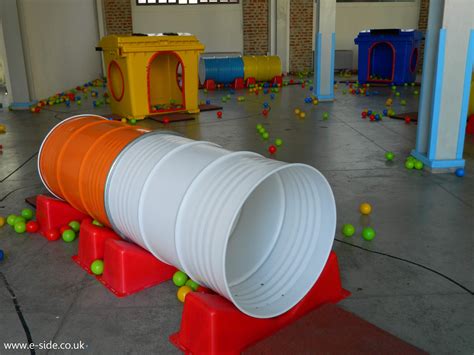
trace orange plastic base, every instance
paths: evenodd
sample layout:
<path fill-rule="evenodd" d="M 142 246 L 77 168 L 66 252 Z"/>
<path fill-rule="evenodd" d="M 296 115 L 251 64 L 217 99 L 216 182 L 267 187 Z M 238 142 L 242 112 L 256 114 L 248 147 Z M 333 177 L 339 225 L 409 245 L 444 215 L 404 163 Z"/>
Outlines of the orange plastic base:
<path fill-rule="evenodd" d="M 216 294 L 194 292 L 187 295 L 183 312 L 180 331 L 170 337 L 170 341 L 180 349 L 187 354 L 239 354 L 246 348 L 300 318 L 312 310 L 328 303 L 337 303 L 351 294 L 342 288 L 336 253 L 332 252 L 320 277 L 308 294 L 291 310 L 280 316 L 268 319 L 259 319 L 248 316 L 239 311 L 231 302 Z"/>

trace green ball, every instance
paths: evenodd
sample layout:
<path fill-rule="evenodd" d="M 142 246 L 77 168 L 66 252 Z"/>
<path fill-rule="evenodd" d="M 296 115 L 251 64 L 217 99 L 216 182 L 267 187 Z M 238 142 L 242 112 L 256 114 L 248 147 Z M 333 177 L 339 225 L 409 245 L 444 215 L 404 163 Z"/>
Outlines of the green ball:
<path fill-rule="evenodd" d="M 14 224 L 19 223 L 17 222 L 21 222 L 26 223 L 26 219 L 24 217 L 20 216 L 16 216 L 15 221 L 14 219 Z"/>
<path fill-rule="evenodd" d="M 394 153 L 389 151 L 390 152 L 386 152 L 385 156 L 387 161 L 392 161 L 394 158 Z"/>
<path fill-rule="evenodd" d="M 406 159 L 408 161 L 410 161 L 415 162 L 416 160 L 417 159 L 412 156 L 408 156 Z"/>
<path fill-rule="evenodd" d="M 394 85 L 390 88 L 394 91 L 396 90 L 396 86 Z"/>
<path fill-rule="evenodd" d="M 282 139 L 278 138 L 275 140 L 275 145 L 278 147 L 280 147 L 283 143 Z"/>
<path fill-rule="evenodd" d="M 173 276 L 173 283 L 178 287 L 184 286 L 188 280 L 188 277 L 184 272 L 180 271 L 176 271 Z"/>
<path fill-rule="evenodd" d="M 34 214 L 32 210 L 28 208 L 26 208 L 21 211 L 21 216 L 27 220 L 31 220 L 32 219 Z"/>
<path fill-rule="evenodd" d="M 94 220 L 93 219 L 92 224 L 99 227 L 103 227 L 103 223 L 102 225 L 99 221 L 96 220 Z"/>
<path fill-rule="evenodd" d="M 375 238 L 376 234 L 374 229 L 370 227 L 364 227 L 362 231 L 362 236 L 365 240 L 370 241 Z"/>
<path fill-rule="evenodd" d="M 199 286 L 200 285 L 193 280 L 192 279 L 188 279 L 185 284 L 185 285 L 189 287 L 194 291 L 196 291 L 198 288 Z"/>
<path fill-rule="evenodd" d="M 14 215 L 15 214 L 10 214 L 7 218 L 7 224 L 11 226 L 14 226 L 15 222 L 15 221 L 18 216 Z"/>
<path fill-rule="evenodd" d="M 414 168 L 415 163 L 413 161 L 409 160 L 408 159 L 405 163 L 405 167 L 408 169 L 410 169 L 410 170 Z"/>
<path fill-rule="evenodd" d="M 351 224 L 344 224 L 342 230 L 342 234 L 346 237 L 350 237 L 354 235 L 355 231 L 355 227 Z"/>
<path fill-rule="evenodd" d="M 408 83 L 404 83 L 404 86 L 407 87 L 408 85 Z"/>
<path fill-rule="evenodd" d="M 69 229 L 67 230 L 66 230 L 62 233 L 62 237 L 63 241 L 68 243 L 74 241 L 76 237 L 76 233 L 73 230 Z"/>
<path fill-rule="evenodd" d="M 15 222 L 14 227 L 15 232 L 18 233 L 24 233 L 26 230 L 26 223 L 21 221 L 17 222 Z"/>
<path fill-rule="evenodd" d="M 323 115 L 323 119 L 328 119 L 329 118 L 329 114 L 326 112 L 324 112 Z"/>
<path fill-rule="evenodd" d="M 400 103 L 402 104 L 400 105 L 406 105 L 406 100 L 402 99 Z"/>
<path fill-rule="evenodd" d="M 135 125 L 137 121 L 135 120 L 137 119 L 130 119 L 129 122 L 131 125 Z"/>
<path fill-rule="evenodd" d="M 419 93 L 418 89 L 417 91 L 416 89 L 414 92 L 414 95 L 418 95 Z"/>
<path fill-rule="evenodd" d="M 96 260 L 95 260 L 91 263 L 90 268 L 91 272 L 95 275 L 102 275 L 104 270 L 104 264 L 103 260 L 98 259 Z"/>
<path fill-rule="evenodd" d="M 268 132 L 264 132 L 263 134 L 262 132 L 262 137 L 265 141 L 266 140 L 269 138 L 269 133 Z"/>
<path fill-rule="evenodd" d="M 259 129 L 259 133 L 262 134 L 267 131 L 266 130 L 264 127 L 261 127 L 261 129 Z"/>
<path fill-rule="evenodd" d="M 400 96 L 400 92 L 396 92 L 395 94 L 397 97 Z"/>
<path fill-rule="evenodd" d="M 257 124 L 256 127 L 256 128 L 259 132 L 263 127 L 263 125 L 261 124 Z"/>
<path fill-rule="evenodd" d="M 423 169 L 424 165 L 423 162 L 422 162 L 418 160 L 416 162 L 415 160 L 414 167 L 415 169 L 419 170 Z"/>
<path fill-rule="evenodd" d="M 80 223 L 77 221 L 72 221 L 68 224 L 74 232 L 78 232 L 80 229 Z"/>

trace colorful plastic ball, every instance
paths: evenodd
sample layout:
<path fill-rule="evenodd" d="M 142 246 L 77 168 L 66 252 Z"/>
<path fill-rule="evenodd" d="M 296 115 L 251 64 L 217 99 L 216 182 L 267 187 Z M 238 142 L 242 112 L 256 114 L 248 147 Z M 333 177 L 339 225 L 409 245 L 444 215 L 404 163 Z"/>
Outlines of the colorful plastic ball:
<path fill-rule="evenodd" d="M 99 259 L 96 259 L 91 263 L 90 268 L 91 272 L 95 275 L 102 275 L 104 270 L 104 264 L 103 260 Z"/>
<path fill-rule="evenodd" d="M 369 227 L 364 227 L 362 231 L 362 236 L 365 240 L 370 241 L 374 239 L 376 235 L 375 231 L 373 228 Z"/>
<path fill-rule="evenodd" d="M 8 215 L 7 220 L 7 224 L 11 226 L 14 226 L 16 218 L 17 218 L 17 216 L 13 214 L 9 214 L 11 215 Z"/>
<path fill-rule="evenodd" d="M 275 154 L 277 150 L 276 146 L 272 145 L 270 146 L 269 146 L 268 150 L 270 154 Z"/>
<path fill-rule="evenodd" d="M 80 229 L 80 223 L 77 221 L 70 221 L 68 225 L 70 226 L 73 231 L 78 232 Z"/>
<path fill-rule="evenodd" d="M 402 99 L 400 103 L 401 105 L 405 106 L 406 104 L 406 100 Z"/>
<path fill-rule="evenodd" d="M 258 124 L 257 123 L 256 128 L 258 131 L 262 129 L 263 127 L 263 125 L 262 124 Z"/>
<path fill-rule="evenodd" d="M 406 161 L 412 161 L 414 163 L 416 160 L 417 159 L 412 156 L 408 156 L 406 159 Z"/>
<path fill-rule="evenodd" d="M 266 117 L 267 116 L 268 116 L 269 111 L 267 109 L 263 109 L 265 110 L 262 110 L 262 115 Z"/>
<path fill-rule="evenodd" d="M 96 220 L 94 220 L 93 219 L 92 224 L 98 227 L 103 227 L 103 224 Z"/>
<path fill-rule="evenodd" d="M 26 220 L 30 220 L 32 219 L 34 214 L 32 210 L 28 208 L 26 208 L 21 211 L 21 216 Z"/>
<path fill-rule="evenodd" d="M 465 175 L 465 170 L 462 168 L 458 168 L 457 170 L 456 168 L 455 175 L 458 177 L 464 177 Z"/>
<path fill-rule="evenodd" d="M 6 222 L 6 219 L 2 216 L 0 216 L 0 228 L 4 226 Z"/>
<path fill-rule="evenodd" d="M 282 139 L 278 138 L 275 140 L 275 145 L 278 147 L 282 146 L 283 142 Z"/>
<path fill-rule="evenodd" d="M 68 243 L 74 241 L 76 237 L 76 233 L 71 229 L 67 229 L 62 233 L 62 237 L 63 241 Z"/>
<path fill-rule="evenodd" d="M 296 108 L 294 111 L 295 114 L 299 115 L 301 111 L 299 110 L 301 109 Z"/>
<path fill-rule="evenodd" d="M 26 230 L 26 223 L 21 221 L 17 221 L 19 222 L 15 222 L 14 227 L 15 232 L 20 234 L 25 232 Z"/>
<path fill-rule="evenodd" d="M 122 123 L 126 123 L 127 121 L 127 119 L 126 118 L 122 118 L 121 121 Z"/>
<path fill-rule="evenodd" d="M 269 137 L 269 133 L 267 132 L 263 132 L 262 134 L 262 138 L 265 140 L 267 140 Z"/>
<path fill-rule="evenodd" d="M 424 165 L 423 162 L 422 162 L 418 160 L 416 162 L 415 160 L 414 167 L 416 170 L 420 170 L 423 169 Z"/>
<path fill-rule="evenodd" d="M 384 109 L 382 113 L 383 113 L 383 116 L 388 116 L 388 110 L 386 109 Z"/>
<path fill-rule="evenodd" d="M 400 92 L 396 92 L 395 94 L 398 98 L 400 96 Z"/>
<path fill-rule="evenodd" d="M 371 213 L 372 209 L 371 205 L 368 203 L 362 203 L 361 205 L 360 203 L 359 209 L 360 213 L 364 215 L 369 215 Z"/>
<path fill-rule="evenodd" d="M 188 286 L 185 285 L 180 287 L 177 292 L 177 297 L 180 302 L 184 302 L 186 297 L 188 293 L 192 292 L 192 288 Z"/>
<path fill-rule="evenodd" d="M 306 113 L 304 112 L 300 112 L 299 117 L 301 118 L 305 118 L 306 117 Z"/>
<path fill-rule="evenodd" d="M 318 105 L 319 101 L 316 99 L 315 99 L 312 101 L 313 105 Z"/>
<path fill-rule="evenodd" d="M 342 230 L 342 234 L 346 237 L 350 237 L 354 235 L 355 231 L 355 227 L 351 224 L 344 224 Z"/>
<path fill-rule="evenodd" d="M 328 112 L 324 112 L 323 115 L 323 119 L 326 120 L 329 118 L 329 113 Z"/>
<path fill-rule="evenodd" d="M 414 95 L 418 95 L 419 93 L 418 89 L 417 91 L 416 89 L 414 92 Z"/>
<path fill-rule="evenodd" d="M 4 252 L 1 248 L 0 250 L 0 261 L 3 261 L 4 259 Z"/>
<path fill-rule="evenodd" d="M 404 120 L 406 124 L 410 124 L 411 120 L 412 119 L 408 116 L 407 115 L 404 119 Z"/>
<path fill-rule="evenodd" d="M 375 115 L 373 114 L 372 113 L 369 117 L 370 121 L 375 121 Z"/>
<path fill-rule="evenodd" d="M 217 111 L 217 113 L 216 114 L 218 119 L 222 118 L 222 111 Z"/>
<path fill-rule="evenodd" d="M 206 105 L 210 105 L 211 104 L 211 100 L 207 99 L 209 100 L 206 100 Z"/>
<path fill-rule="evenodd" d="M 365 119 L 367 117 L 367 113 L 368 112 L 364 111 L 361 113 L 361 117 Z"/>
<path fill-rule="evenodd" d="M 174 284 L 179 287 L 184 286 L 188 280 L 188 276 L 184 272 L 180 271 L 176 271 L 174 274 L 172 279 Z"/>
<path fill-rule="evenodd" d="M 414 168 L 415 164 L 415 162 L 411 160 L 407 160 L 405 163 L 405 167 L 408 169 L 410 169 L 410 170 Z"/>
<path fill-rule="evenodd" d="M 387 161 L 393 161 L 394 157 L 394 153 L 389 151 L 390 152 L 386 152 L 385 155 L 385 157 Z"/>
<path fill-rule="evenodd" d="M 197 291 L 198 287 L 199 289 L 199 284 L 193 280 L 192 279 L 188 279 L 186 282 L 185 286 L 186 286 L 190 287 L 193 291 Z"/>
<path fill-rule="evenodd" d="M 16 216 L 15 221 L 14 219 L 14 224 L 21 222 L 26 223 L 26 219 L 24 217 L 20 216 Z"/>
<path fill-rule="evenodd" d="M 272 101 L 275 97 L 275 94 L 273 93 L 272 94 L 271 92 L 270 97 Z"/>
<path fill-rule="evenodd" d="M 58 230 L 56 229 L 51 229 L 47 231 L 46 230 L 45 237 L 49 240 L 56 240 L 60 238 L 60 234 Z"/>
<path fill-rule="evenodd" d="M 29 233 L 35 233 L 39 230 L 39 226 L 38 222 L 34 221 L 30 221 L 26 223 L 26 231 Z"/>
<path fill-rule="evenodd" d="M 367 114 L 369 117 L 372 113 L 372 110 L 367 110 Z"/>
<path fill-rule="evenodd" d="M 266 132 L 266 129 L 264 127 L 260 127 L 262 128 L 258 129 L 258 131 L 261 135 Z"/>
<path fill-rule="evenodd" d="M 170 120 L 168 117 L 164 117 L 163 120 L 163 124 L 169 124 Z"/>

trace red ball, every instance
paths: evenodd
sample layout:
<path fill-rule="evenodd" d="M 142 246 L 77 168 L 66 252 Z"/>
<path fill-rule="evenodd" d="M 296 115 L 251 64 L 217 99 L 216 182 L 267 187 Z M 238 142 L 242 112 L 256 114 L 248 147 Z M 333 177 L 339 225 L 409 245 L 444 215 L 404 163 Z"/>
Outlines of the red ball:
<path fill-rule="evenodd" d="M 362 118 L 366 118 L 367 116 L 367 112 L 365 111 L 364 110 L 361 114 Z"/>
<path fill-rule="evenodd" d="M 58 240 L 60 238 L 60 234 L 58 230 L 56 229 L 49 229 L 45 234 L 46 238 L 49 240 Z"/>
<path fill-rule="evenodd" d="M 369 117 L 371 121 L 374 121 L 375 119 L 375 115 L 371 114 Z"/>
<path fill-rule="evenodd" d="M 408 116 L 406 116 L 405 119 L 404 118 L 406 124 L 410 124 L 411 120 L 412 119 Z"/>
<path fill-rule="evenodd" d="M 30 222 L 26 223 L 26 231 L 29 233 L 35 233 L 39 230 L 39 226 L 38 222 L 34 221 L 28 221 Z"/>
<path fill-rule="evenodd" d="M 265 108 L 262 112 L 263 116 L 267 116 L 268 114 L 268 110 L 266 109 Z"/>
<path fill-rule="evenodd" d="M 69 229 L 70 229 L 72 228 L 68 225 L 64 225 L 60 227 L 59 231 L 62 236 L 63 232 Z"/>
<path fill-rule="evenodd" d="M 272 146 L 269 146 L 268 150 L 270 154 L 275 154 L 277 150 L 277 149 L 274 145 L 270 145 Z"/>
<path fill-rule="evenodd" d="M 220 118 L 222 118 L 222 111 L 218 111 L 217 113 L 217 117 Z"/>
<path fill-rule="evenodd" d="M 169 124 L 170 121 L 168 117 L 166 117 L 163 119 L 163 123 L 165 124 Z"/>
<path fill-rule="evenodd" d="M 301 87 L 304 88 L 305 88 L 305 84 L 302 84 Z"/>

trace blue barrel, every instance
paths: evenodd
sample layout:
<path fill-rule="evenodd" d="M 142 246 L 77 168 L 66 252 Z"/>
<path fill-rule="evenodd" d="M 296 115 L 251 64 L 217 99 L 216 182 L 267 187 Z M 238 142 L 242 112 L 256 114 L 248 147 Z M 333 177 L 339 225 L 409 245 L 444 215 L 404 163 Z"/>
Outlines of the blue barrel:
<path fill-rule="evenodd" d="M 199 78 L 202 85 L 207 80 L 213 80 L 217 83 L 226 84 L 234 82 L 235 78 L 244 78 L 244 66 L 242 58 L 239 55 L 234 57 L 201 57 L 199 67 Z"/>

